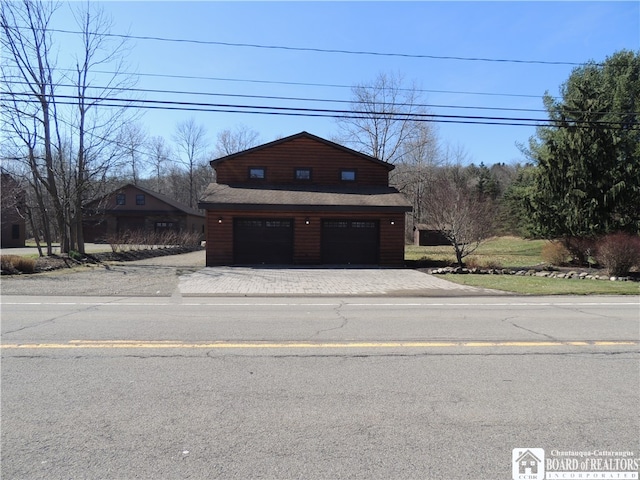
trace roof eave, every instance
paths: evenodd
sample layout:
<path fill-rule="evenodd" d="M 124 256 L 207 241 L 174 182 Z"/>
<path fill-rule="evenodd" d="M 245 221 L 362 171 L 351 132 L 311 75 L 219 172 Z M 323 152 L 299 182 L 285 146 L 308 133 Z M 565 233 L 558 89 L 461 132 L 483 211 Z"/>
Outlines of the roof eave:
<path fill-rule="evenodd" d="M 216 203 L 202 202 L 198 204 L 199 208 L 214 211 L 268 212 L 266 211 L 281 212 L 347 212 L 362 213 L 369 212 L 392 213 L 404 213 L 412 211 L 412 206 L 392 205 L 311 205 L 289 204 L 267 204 L 245 203 Z"/>

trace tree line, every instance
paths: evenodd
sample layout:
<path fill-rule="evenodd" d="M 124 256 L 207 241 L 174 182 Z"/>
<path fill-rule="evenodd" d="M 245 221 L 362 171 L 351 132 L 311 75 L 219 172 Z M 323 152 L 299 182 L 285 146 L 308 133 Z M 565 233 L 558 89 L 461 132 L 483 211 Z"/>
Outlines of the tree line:
<path fill-rule="evenodd" d="M 401 76 L 382 74 L 372 83 L 355 86 L 353 109 L 362 113 L 354 117 L 337 120 L 340 134 L 337 138 L 346 144 L 396 165 L 392 182 L 411 199 L 413 204 L 412 223 L 425 223 L 442 233 L 453 246 L 459 264 L 489 236 L 498 233 L 513 233 L 521 236 L 560 240 L 577 262 L 585 263 L 601 237 L 618 232 L 637 237 L 640 232 L 640 53 L 622 50 L 598 63 L 591 61 L 573 70 L 568 79 L 560 88 L 560 98 L 556 99 L 547 92 L 542 99 L 550 121 L 539 127 L 527 145 L 521 148 L 525 160 L 518 165 L 466 166 L 468 157 L 464 150 L 441 145 L 433 124 L 420 121 L 413 114 L 425 114 L 417 88 L 403 84 Z"/>
<path fill-rule="evenodd" d="M 191 119 L 177 124 L 171 140 L 151 136 L 143 129 L 137 109 L 113 106 L 109 100 L 135 87 L 135 77 L 127 73 L 126 52 L 129 47 L 125 40 L 116 40 L 110 35 L 111 21 L 98 4 L 91 2 L 70 5 L 32 0 L 4 1 L 0 4 L 0 44 L 3 52 L 1 64 L 2 90 L 0 98 L 2 125 L 2 171 L 20 180 L 28 195 L 19 207 L 37 243 L 46 245 L 46 254 L 51 255 L 53 242 L 60 242 L 61 252 L 78 251 L 84 254 L 83 213 L 85 207 L 126 182 L 141 184 L 195 208 L 200 193 L 212 179 L 213 173 L 207 162 L 210 158 L 255 145 L 258 134 L 243 126 L 217 133 L 217 142 L 211 142 L 205 128 Z M 52 23 L 57 14 L 72 14 L 79 32 L 61 56 Z"/>
<path fill-rule="evenodd" d="M 351 111 L 357 113 L 336 119 L 336 133 L 331 140 L 395 165 L 389 181 L 408 197 L 414 206 L 407 226 L 425 224 L 442 232 L 454 247 L 459 264 L 488 236 L 498 233 L 532 237 L 562 239 L 577 257 L 588 255 L 588 242 L 607 233 L 622 231 L 637 235 L 640 230 L 640 53 L 620 50 L 600 63 L 590 62 L 575 69 L 561 87 L 559 100 L 547 93 L 542 97 L 549 119 L 522 148 L 523 160 L 518 164 L 475 165 L 465 148 L 448 145 L 439 139 L 436 124 L 424 121 L 427 108 L 415 83 L 406 81 L 400 74 L 381 73 L 372 81 L 353 86 Z M 60 241 L 62 251 L 84 251 L 82 224 L 84 206 L 127 182 L 142 185 L 194 208 L 205 187 L 215 178 L 208 161 L 260 144 L 260 134 L 244 125 L 218 132 L 214 141 L 204 127 L 191 119 L 177 124 L 170 139 L 146 133 L 138 109 L 111 106 L 109 99 L 132 90 L 136 78 L 126 73 L 126 42 L 108 35 L 112 23 L 94 2 L 70 5 L 79 33 L 74 52 L 65 52 L 70 64 L 58 64 L 56 39 L 51 24 L 61 4 L 31 0 L 1 3 L 2 89 L 2 167 L 27 185 L 27 200 L 22 210 L 36 239 L 46 244 L 49 255 L 53 241 Z M 109 78 L 96 74 L 110 70 Z"/>

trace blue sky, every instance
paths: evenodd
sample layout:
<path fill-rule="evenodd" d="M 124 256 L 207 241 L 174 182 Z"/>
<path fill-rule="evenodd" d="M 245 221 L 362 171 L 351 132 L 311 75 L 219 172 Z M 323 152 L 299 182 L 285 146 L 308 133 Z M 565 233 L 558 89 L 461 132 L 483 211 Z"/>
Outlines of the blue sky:
<path fill-rule="evenodd" d="M 582 63 L 591 60 L 601 61 L 619 49 L 640 50 L 640 2 L 257 2 L 144 2 L 105 2 L 100 4 L 113 21 L 112 33 L 202 41 L 405 54 Z M 129 69 L 136 73 L 216 78 L 220 80 L 140 76 L 136 88 L 242 95 L 281 96 L 349 101 L 351 93 L 349 86 L 372 81 L 381 72 L 399 73 L 425 91 L 421 99 L 437 114 L 545 117 L 544 112 L 443 108 L 434 105 L 529 109 L 542 109 L 541 97 L 546 90 L 555 95 L 574 67 L 566 65 L 473 61 L 345 54 L 145 40 L 130 40 Z M 337 125 L 332 119 L 225 113 L 199 113 L 155 110 L 146 112 L 140 121 L 150 133 L 170 139 L 177 123 L 192 116 L 206 128 L 213 145 L 217 132 L 243 124 L 260 133 L 260 139 L 265 142 L 305 130 L 328 139 L 337 134 Z M 517 146 L 536 132 L 533 127 L 476 125 L 435 124 L 442 143 L 465 148 L 470 162 L 489 164 L 524 160 Z M 347 105 L 322 102 L 271 101 L 240 98 L 145 93 L 143 99 L 327 108 L 343 108 Z M 59 27 L 72 28 L 67 5 L 59 18 Z M 63 44 L 59 63 L 64 63 L 66 50 Z"/>

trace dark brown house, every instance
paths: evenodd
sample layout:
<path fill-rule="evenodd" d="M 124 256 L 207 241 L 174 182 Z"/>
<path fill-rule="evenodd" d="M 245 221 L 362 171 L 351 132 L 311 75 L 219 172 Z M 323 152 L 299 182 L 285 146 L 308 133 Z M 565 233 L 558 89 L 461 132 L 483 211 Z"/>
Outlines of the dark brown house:
<path fill-rule="evenodd" d="M 404 196 L 388 184 L 389 173 L 395 166 L 305 132 L 301 133 L 211 161 L 218 181 L 209 185 L 198 206 L 207 211 L 206 248 L 206 266 L 240 264 L 368 264 L 387 266 L 402 266 L 404 261 L 404 237 L 405 213 L 411 210 L 411 206 Z"/>
<path fill-rule="evenodd" d="M 26 194 L 25 191 L 9 173 L 2 172 L 0 189 L 1 197 L 1 208 L 0 217 L 1 221 L 0 248 L 12 248 L 25 246 L 26 231 L 26 223 L 22 211 L 24 207 Z"/>
<path fill-rule="evenodd" d="M 128 184 L 113 192 L 102 199 L 91 203 L 85 212 L 84 235 L 86 242 L 104 242 L 110 235 L 136 231 L 153 232 L 160 233 L 168 231 L 199 233 L 204 238 L 205 215 L 199 211 L 182 204 L 164 195 L 137 185 Z"/>

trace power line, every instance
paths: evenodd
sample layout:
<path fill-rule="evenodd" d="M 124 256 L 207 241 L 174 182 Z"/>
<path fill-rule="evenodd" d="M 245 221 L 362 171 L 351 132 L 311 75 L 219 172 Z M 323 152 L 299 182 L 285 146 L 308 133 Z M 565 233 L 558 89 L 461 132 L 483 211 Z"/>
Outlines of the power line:
<path fill-rule="evenodd" d="M 338 49 L 330 49 L 306 47 L 296 47 L 277 45 L 270 45 L 250 43 L 242 43 L 202 40 L 174 38 L 154 36 L 141 36 L 126 34 L 102 33 L 101 35 L 105 37 L 150 41 L 156 41 L 178 43 L 185 43 L 201 45 L 209 45 L 233 47 L 308 52 L 338 54 L 393 57 L 440 60 L 483 62 L 526 64 L 565 66 L 582 66 L 586 63 L 559 61 L 529 60 L 500 58 L 446 56 L 385 52 L 365 51 Z M 49 31 L 66 34 L 83 34 L 83 32 L 70 30 L 56 29 L 49 29 Z"/>
<path fill-rule="evenodd" d="M 394 120 L 400 120 L 426 122 L 493 125 L 524 126 L 558 126 L 559 122 L 552 119 L 517 117 L 505 117 L 433 114 L 423 113 L 385 112 L 331 109 L 230 104 L 155 100 L 126 99 L 109 97 L 97 97 L 83 96 L 83 100 L 98 101 L 102 107 L 120 107 L 169 110 L 232 113 L 257 114 L 358 119 L 387 118 Z M 574 120 L 570 122 L 572 126 L 587 128 L 598 126 L 622 128 L 622 122 L 582 120 Z M 58 104 L 67 105 L 76 105 L 73 101 L 80 98 L 76 95 L 58 95 L 55 97 L 68 101 L 59 101 Z M 0 92 L 15 96 L 33 96 L 27 93 Z M 630 126 L 640 126 L 640 123 L 634 122 Z"/>
<path fill-rule="evenodd" d="M 157 93 L 175 95 L 208 96 L 238 98 L 245 98 L 265 100 L 292 101 L 335 103 L 355 105 L 360 104 L 369 104 L 365 101 L 302 97 L 273 96 L 265 95 L 239 94 L 229 93 L 199 92 L 179 90 L 148 89 L 128 87 L 116 89 L 121 92 Z M 473 106 L 467 105 L 456 105 L 428 104 L 414 103 L 411 107 L 424 108 L 472 109 L 477 110 L 512 111 L 529 112 L 547 112 L 543 109 L 536 109 L 505 107 Z M 76 88 L 76 85 L 58 83 L 52 86 L 67 88 Z M 6 84 L 21 85 L 28 85 L 30 82 L 20 81 L 10 81 Z M 96 90 L 105 90 L 108 88 L 96 85 L 89 88 Z"/>
<path fill-rule="evenodd" d="M 376 104 L 374 102 L 306 97 L 296 97 L 242 94 L 207 92 L 201 92 L 178 90 L 148 89 L 129 87 L 116 88 L 117 92 L 155 93 L 175 95 L 205 96 L 239 98 L 244 98 L 266 100 L 311 102 L 334 103 L 354 105 L 365 105 Z M 537 112 L 544 113 L 549 112 L 545 109 L 516 108 L 510 107 L 497 107 L 462 105 L 426 104 L 414 103 L 411 107 L 432 109 L 431 108 L 461 109 L 474 110 L 505 111 L 524 112 Z M 627 114 L 640 115 L 640 112 L 630 112 L 600 111 L 599 114 L 609 114 L 618 115 Z M 78 85 L 57 83 L 49 86 L 53 87 L 76 88 Z M 13 85 L 29 85 L 29 82 L 23 81 L 14 81 L 12 80 L 5 83 Z M 111 88 L 95 85 L 90 87 L 93 90 L 109 90 Z M 586 114 L 593 113 L 587 111 L 572 110 L 571 114 Z M 122 101 L 133 101 L 131 99 Z"/>
<path fill-rule="evenodd" d="M 199 80 L 250 83 L 280 85 L 293 86 L 306 86 L 326 88 L 354 89 L 354 85 L 336 84 L 329 84 L 305 82 L 280 81 L 272 80 L 245 79 L 199 76 L 150 73 L 132 73 L 134 74 L 127 74 L 142 77 L 171 78 L 176 79 Z M 412 91 L 422 93 L 437 93 L 461 95 L 495 96 L 514 97 L 531 98 L 540 99 L 542 95 L 504 93 L 486 92 L 478 92 L 447 90 L 411 88 L 398 88 L 397 91 Z M 124 74 L 121 72 L 114 72 L 110 71 L 94 70 L 94 73 L 114 75 L 112 74 Z M 376 87 L 362 86 L 358 88 L 373 89 Z M 61 71 L 76 71 L 71 69 L 57 69 Z"/>

